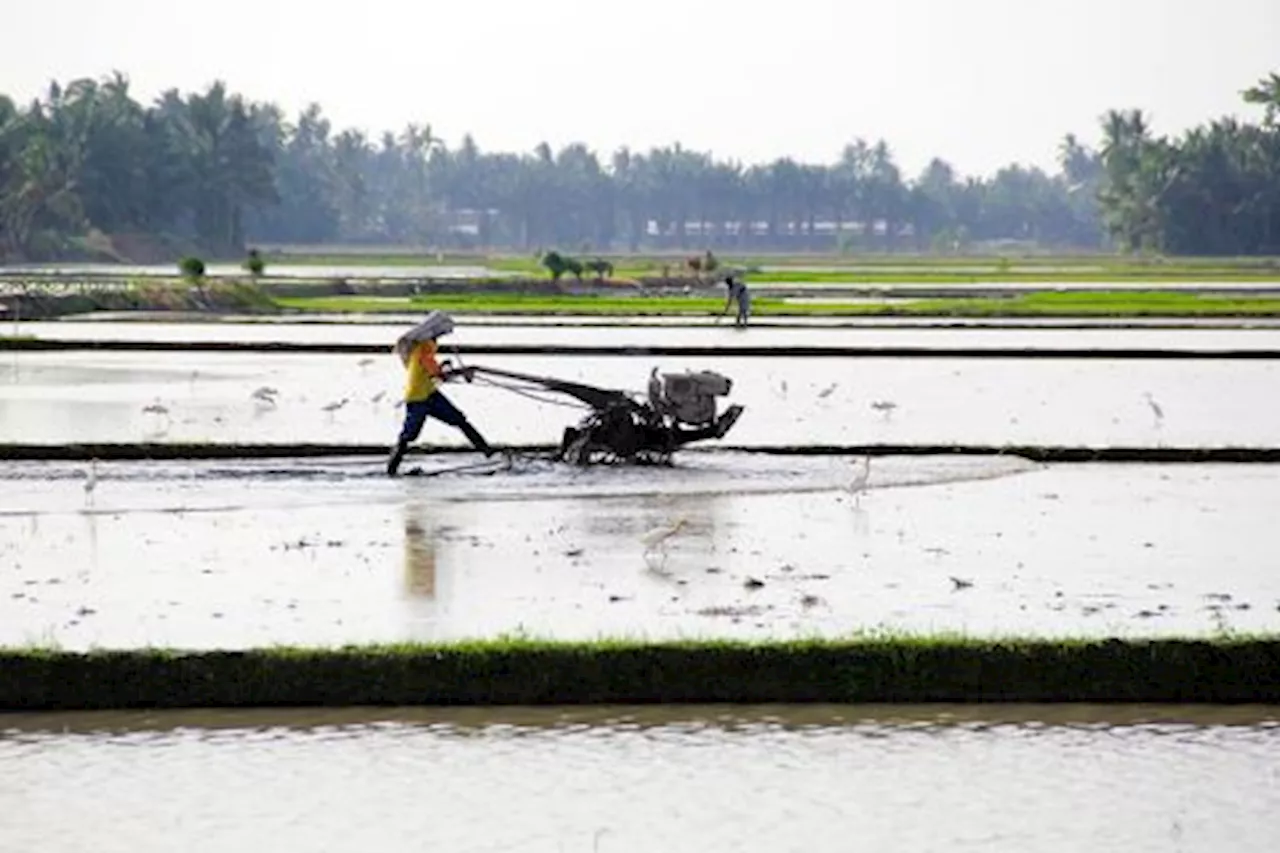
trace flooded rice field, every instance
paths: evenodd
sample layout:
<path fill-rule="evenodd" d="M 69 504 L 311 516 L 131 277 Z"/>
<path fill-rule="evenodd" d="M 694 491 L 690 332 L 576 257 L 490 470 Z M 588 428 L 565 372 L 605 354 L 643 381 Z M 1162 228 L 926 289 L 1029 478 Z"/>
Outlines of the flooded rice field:
<path fill-rule="evenodd" d="M 268 270 L 270 278 L 301 279 L 431 279 L 493 277 L 512 274 L 478 265 L 413 265 L 359 264 L 323 265 L 272 263 Z M 81 263 L 60 263 L 56 264 L 11 264 L 0 268 L 0 288 L 7 278 L 21 278 L 25 275 L 103 277 L 107 278 L 152 277 L 175 277 L 179 272 L 176 264 L 168 265 Z M 215 278 L 224 277 L 243 278 L 246 270 L 238 263 L 211 263 L 206 266 L 206 275 Z"/>
<path fill-rule="evenodd" d="M 1078 851 L 1271 853 L 1280 799 L 1280 718 L 1274 708 L 1193 709 L 1174 707 L 710 707 L 677 708 L 265 711 L 0 716 L 0 850 L 234 853 L 270 839 L 274 851 L 582 851 L 586 853 L 717 851 L 969 850 L 1068 853 Z"/>
<path fill-rule="evenodd" d="M 810 329 L 833 328 L 999 328 L 1054 329 L 1071 328 L 1134 329 L 1245 329 L 1280 328 L 1280 318 L 1270 317 L 1015 317 L 981 317 L 812 316 L 752 316 L 749 331 L 762 328 L 795 328 Z M 22 329 L 47 325 L 93 323 L 106 325 L 127 324 L 252 324 L 279 327 L 298 325 L 379 326 L 411 326 L 420 321 L 430 304 L 423 302 L 423 311 L 364 314 L 313 312 L 281 314 L 210 315 L 191 312 L 97 312 L 72 316 L 56 321 L 14 321 L 11 328 L 21 333 Z M 646 328 L 657 327 L 710 328 L 730 322 L 723 317 L 692 315 L 515 314 L 477 313 L 454 316 L 458 326 Z"/>
<path fill-rule="evenodd" d="M 1280 631 L 1280 576 L 1274 571 L 1280 479 L 1270 465 L 1037 465 L 1012 457 L 878 457 L 871 461 L 865 489 L 851 489 L 861 462 L 849 457 L 780 457 L 738 452 L 689 452 L 672 469 L 571 469 L 531 457 L 483 467 L 471 453 L 410 458 L 407 466 L 428 475 L 387 480 L 376 458 L 204 462 L 0 463 L 0 645 L 220 648 L 439 640 L 516 635 L 564 639 L 843 636 L 865 631 L 1040 636 L 1204 636 L 1226 631 Z"/>
<path fill-rule="evenodd" d="M 1220 360 L 994 359 L 795 358 L 777 357 L 659 357 L 487 356 L 466 359 L 469 363 L 638 392 L 644 391 L 651 370 L 713 369 L 734 380 L 730 401 L 747 409 L 725 442 L 736 446 L 914 444 L 1218 447 L 1280 445 L 1280 363 L 1268 360 L 1233 362 Z M 153 441 L 376 443 L 391 441 L 399 427 L 403 370 L 394 355 L 352 355 L 85 351 L 0 353 L 0 442 L 36 443 Z M 558 443 L 564 427 L 576 423 L 583 412 L 565 397 L 534 398 L 478 377 L 474 384 L 450 383 L 447 394 L 493 442 L 518 445 Z M 424 443 L 461 445 L 459 433 L 432 422 L 423 434 Z M 263 387 L 277 389 L 274 404 L 252 396 Z"/>
<path fill-rule="evenodd" d="M 1183 328 L 1013 328 L 923 329 L 916 326 L 758 326 L 741 331 L 729 322 L 673 325 L 632 323 L 564 325 L 530 324 L 515 325 L 459 317 L 456 330 L 446 341 L 452 345 L 627 346 L 777 347 L 782 351 L 789 347 L 889 347 L 1009 349 L 1165 349 L 1179 351 L 1280 351 L 1280 325 L 1256 328 L 1223 328 L 1211 325 L 1191 329 Z M 379 324 L 370 322 L 349 324 L 236 322 L 114 322 L 95 320 L 19 323 L 15 334 L 57 341 L 120 341 L 359 344 L 389 347 L 401 329 L 414 323 L 391 319 Z"/>

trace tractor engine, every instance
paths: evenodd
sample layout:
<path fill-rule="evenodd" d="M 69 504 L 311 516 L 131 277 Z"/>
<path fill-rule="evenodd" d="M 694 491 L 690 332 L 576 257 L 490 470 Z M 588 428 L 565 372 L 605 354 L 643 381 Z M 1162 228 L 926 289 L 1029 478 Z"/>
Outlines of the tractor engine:
<path fill-rule="evenodd" d="M 649 401 L 659 412 L 670 415 L 676 423 L 692 426 L 703 426 L 713 423 L 717 418 L 716 397 L 728 396 L 733 382 L 723 375 L 710 371 L 692 372 L 663 374 L 659 399 Z"/>

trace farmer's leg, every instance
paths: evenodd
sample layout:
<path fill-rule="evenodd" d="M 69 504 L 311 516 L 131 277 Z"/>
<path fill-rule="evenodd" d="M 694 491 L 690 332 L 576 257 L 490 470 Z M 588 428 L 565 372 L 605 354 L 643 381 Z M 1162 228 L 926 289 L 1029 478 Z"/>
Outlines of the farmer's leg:
<path fill-rule="evenodd" d="M 430 416 L 458 429 L 463 433 L 475 448 L 486 456 L 492 456 L 495 451 L 490 446 L 484 438 L 467 419 L 465 415 L 439 390 L 430 396 L 426 402 Z"/>
<path fill-rule="evenodd" d="M 416 440 L 420 434 L 429 412 L 426 401 L 415 401 L 407 403 L 403 425 L 396 444 L 393 448 L 387 464 L 387 473 L 391 476 L 395 475 L 410 443 Z"/>
<path fill-rule="evenodd" d="M 404 420 L 399 440 L 407 444 L 417 440 L 420 435 L 430 411 L 427 400 L 406 403 Z"/>

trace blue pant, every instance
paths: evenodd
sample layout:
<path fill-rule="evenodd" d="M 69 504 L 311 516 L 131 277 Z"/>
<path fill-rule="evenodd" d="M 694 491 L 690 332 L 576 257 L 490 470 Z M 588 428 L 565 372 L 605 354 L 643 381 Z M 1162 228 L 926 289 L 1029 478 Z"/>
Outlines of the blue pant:
<path fill-rule="evenodd" d="M 436 390 L 426 400 L 407 402 L 405 417 L 398 441 L 401 456 L 409 443 L 416 441 L 422 430 L 428 417 L 433 417 L 448 425 L 459 429 L 476 449 L 488 456 L 494 452 L 485 439 L 441 391 Z"/>
<path fill-rule="evenodd" d="M 428 417 L 432 417 L 456 428 L 462 428 L 467 422 L 466 418 L 441 391 L 436 390 L 426 400 L 407 402 L 405 417 L 399 440 L 407 443 L 416 441 L 422 430 Z"/>

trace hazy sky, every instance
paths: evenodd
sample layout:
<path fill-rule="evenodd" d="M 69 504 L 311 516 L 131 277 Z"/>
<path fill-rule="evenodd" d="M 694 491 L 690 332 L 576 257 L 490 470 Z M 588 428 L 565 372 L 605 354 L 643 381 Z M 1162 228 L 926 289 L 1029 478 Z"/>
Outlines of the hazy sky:
<path fill-rule="evenodd" d="M 529 150 L 539 142 L 584 141 L 604 155 L 623 144 L 641 148 L 673 142 L 750 163 L 788 154 L 809 161 L 831 161 L 853 137 L 886 138 L 911 175 L 938 154 L 966 173 L 985 173 L 1012 160 L 1052 167 L 1058 142 L 1069 130 L 1093 142 L 1101 113 L 1109 108 L 1144 107 L 1158 132 L 1172 132 L 1227 113 L 1257 115 L 1240 102 L 1239 91 L 1280 66 L 1280 0 L 636 0 L 488 0 L 312 2 L 301 0 L 6 0 L 0 54 L 0 91 L 26 101 L 50 82 L 123 70 L 146 101 L 165 88 L 202 89 L 216 78 L 253 99 L 277 101 L 291 113 L 316 100 L 336 125 L 376 132 L 425 121 L 451 145 L 471 131 L 483 150 Z"/>

